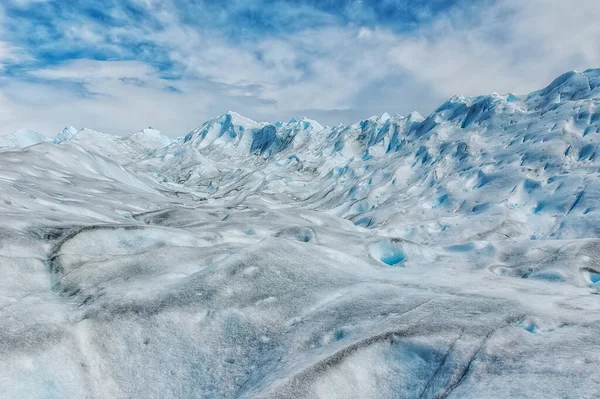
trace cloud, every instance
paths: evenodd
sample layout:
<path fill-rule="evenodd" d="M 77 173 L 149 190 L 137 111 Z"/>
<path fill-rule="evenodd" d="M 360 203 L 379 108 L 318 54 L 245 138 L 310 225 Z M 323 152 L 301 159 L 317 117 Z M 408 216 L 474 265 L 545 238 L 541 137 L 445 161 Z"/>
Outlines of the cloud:
<path fill-rule="evenodd" d="M 14 61 L 18 60 L 21 52 L 20 49 L 10 45 L 9 43 L 0 41 L 0 69 L 4 67 L 5 63 Z"/>
<path fill-rule="evenodd" d="M 6 34 L 4 29 L 1 27 L 4 25 L 5 17 L 2 9 L 0 6 L 0 72 L 5 69 L 6 65 L 17 62 L 21 62 L 26 61 L 31 59 L 27 52 L 18 46 L 14 45 L 9 41 L 5 39 Z"/>
<path fill-rule="evenodd" d="M 55 67 L 38 71 L 34 75 L 44 80 L 22 82 L 13 80 L 4 80 L 0 82 L 4 95 L 4 103 L 10 103 L 14 120 L 3 124 L 6 130 L 13 131 L 19 128 L 17 124 L 27 120 L 26 126 L 49 135 L 58 132 L 67 121 L 75 126 L 92 128 L 118 134 L 132 133 L 150 124 L 166 127 L 165 131 L 174 135 L 181 134 L 187 126 L 180 122 L 193 113 L 195 108 L 205 106 L 208 100 L 197 100 L 192 103 L 168 87 L 170 82 L 160 79 L 152 67 L 142 63 L 127 61 L 102 61 L 78 60 Z"/>
<path fill-rule="evenodd" d="M 256 119 L 282 119 L 306 115 L 328 123 L 349 122 L 386 111 L 406 114 L 415 109 L 425 114 L 454 94 L 478 95 L 495 91 L 524 93 L 541 87 L 566 70 L 600 66 L 599 27 L 600 11 L 593 1 L 583 0 L 574 8 L 559 0 L 501 0 L 478 3 L 443 1 L 301 1 L 234 0 L 226 5 L 219 2 L 145 0 L 104 2 L 83 0 L 68 8 L 61 2 L 51 0 L 33 5 L 20 1 L 17 8 L 5 7 L 3 29 L 0 33 L 0 79 L 1 135 L 25 126 L 52 135 L 68 124 L 122 134 L 132 132 L 150 124 L 172 135 L 182 135 L 206 119 L 231 109 Z"/>
<path fill-rule="evenodd" d="M 596 22 L 600 17 L 600 9 L 595 1 L 583 0 L 575 7 L 561 0 L 506 0 L 495 3 L 492 7 L 479 12 L 476 22 L 464 15 L 453 13 L 437 21 L 431 26 L 421 29 L 417 34 L 399 38 L 392 51 L 399 65 L 432 84 L 444 97 L 460 93 L 471 95 L 484 94 L 492 91 L 525 93 L 540 88 L 561 73 L 573 69 L 584 69 L 600 65 L 600 26 Z"/>

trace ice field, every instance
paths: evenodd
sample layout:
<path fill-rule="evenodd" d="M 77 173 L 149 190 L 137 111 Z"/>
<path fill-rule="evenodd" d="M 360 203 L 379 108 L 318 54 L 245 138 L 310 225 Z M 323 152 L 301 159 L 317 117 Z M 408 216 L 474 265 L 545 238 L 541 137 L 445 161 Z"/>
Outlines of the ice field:
<path fill-rule="evenodd" d="M 307 118 L 283 122 L 255 122 L 231 111 L 174 140 L 149 127 L 126 138 L 70 126 L 52 139 L 26 129 L 0 139 L 0 398 L 595 398 L 600 396 L 600 171 L 600 69 L 564 73 L 544 89 L 525 95 L 455 96 L 428 116 L 383 114 L 348 126 L 325 126 Z"/>

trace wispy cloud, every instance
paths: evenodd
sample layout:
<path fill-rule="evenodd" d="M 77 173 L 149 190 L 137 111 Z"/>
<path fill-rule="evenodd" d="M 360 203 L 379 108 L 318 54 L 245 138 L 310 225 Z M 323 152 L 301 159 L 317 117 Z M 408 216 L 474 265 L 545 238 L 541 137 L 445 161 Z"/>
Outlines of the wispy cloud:
<path fill-rule="evenodd" d="M 394 46 L 393 53 L 399 65 L 434 85 L 437 90 L 445 96 L 459 93 L 473 95 L 494 91 L 505 92 L 526 92 L 539 88 L 561 73 L 571 69 L 583 69 L 600 66 L 600 44 L 597 39 L 600 35 L 600 25 L 594 22 L 600 18 L 600 9 L 595 1 L 585 0 L 578 2 L 577 7 L 560 0 L 503 0 L 481 11 L 475 16 L 453 12 L 441 18 L 431 25 L 423 28 L 415 35 L 400 37 Z"/>
<path fill-rule="evenodd" d="M 526 92 L 540 87 L 565 70 L 600 66 L 599 28 L 600 10 L 593 1 L 581 0 L 575 8 L 559 0 L 505 0 L 474 2 L 442 0 L 325 1 L 245 0 L 218 2 L 183 0 L 81 0 L 75 4 L 52 0 L 37 2 L 14 0 L 1 6 L 0 55 L 1 135 L 25 126 L 52 135 L 67 123 L 117 133 L 129 133 L 151 123 L 173 135 L 182 134 L 207 119 L 231 108 L 256 119 L 281 119 L 306 114 L 328 123 L 347 122 L 385 111 L 407 113 L 415 109 L 427 113 L 452 94 L 481 94 L 493 91 Z"/>

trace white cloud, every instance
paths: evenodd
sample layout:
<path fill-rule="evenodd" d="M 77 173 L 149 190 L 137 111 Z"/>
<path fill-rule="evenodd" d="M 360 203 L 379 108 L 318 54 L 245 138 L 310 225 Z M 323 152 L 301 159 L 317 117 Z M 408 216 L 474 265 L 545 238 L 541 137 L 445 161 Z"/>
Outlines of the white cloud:
<path fill-rule="evenodd" d="M 65 125 L 86 126 L 115 133 L 133 132 L 148 124 L 161 128 L 171 135 L 181 135 L 208 118 L 232 108 L 255 119 L 286 119 L 292 116 L 315 116 L 327 123 L 346 122 L 383 111 L 407 113 L 415 108 L 425 114 L 454 94 L 478 95 L 495 91 L 524 93 L 542 87 L 566 70 L 600 66 L 600 24 L 600 8 L 591 0 L 582 0 L 574 7 L 560 0 L 500 0 L 490 7 L 466 13 L 456 9 L 416 32 L 396 33 L 386 29 L 345 26 L 311 29 L 249 42 L 233 43 L 214 32 L 194 29 L 181 23 L 167 1 L 139 0 L 165 28 L 152 31 L 140 26 L 105 28 L 89 23 L 67 28 L 69 34 L 88 46 L 105 45 L 118 46 L 120 42 L 149 42 L 165 50 L 165 55 L 177 65 L 178 80 L 164 79 L 154 67 L 141 61 L 110 61 L 76 60 L 54 67 L 31 71 L 31 76 L 53 82 L 47 83 L 7 80 L 0 81 L 0 105 L 3 109 L 1 135 L 25 126 L 52 135 Z M 27 56 L 19 49 L 11 48 L 0 36 L 0 65 L 3 58 Z M 164 89 L 172 85 L 177 91 Z"/>
<path fill-rule="evenodd" d="M 8 43 L 0 41 L 0 69 L 2 69 L 4 65 L 2 64 L 8 61 L 13 61 L 18 59 L 19 54 L 19 50 Z"/>
<path fill-rule="evenodd" d="M 25 51 L 17 46 L 11 44 L 5 37 L 6 35 L 3 29 L 3 23 L 5 18 L 2 7 L 0 5 L 0 73 L 4 68 L 6 63 L 20 61 L 27 61 L 32 59 Z"/>
<path fill-rule="evenodd" d="M 34 76 L 51 80 L 54 79 L 65 79 L 80 82 L 92 82 L 117 79 L 122 78 L 134 78 L 146 80 L 156 76 L 155 70 L 149 65 L 136 61 L 121 61 L 117 62 L 107 61 L 99 61 L 83 59 L 78 59 L 55 67 L 40 69 L 30 73 Z"/>
<path fill-rule="evenodd" d="M 56 134 L 64 125 L 71 124 L 80 127 L 88 127 L 103 131 L 119 134 L 132 133 L 148 125 L 164 127 L 165 132 L 175 135 L 180 134 L 193 125 L 188 118 L 208 105 L 209 99 L 200 97 L 191 101 L 190 96 L 183 96 L 164 90 L 166 82 L 160 79 L 152 69 L 143 63 L 127 62 L 82 61 L 66 64 L 62 66 L 37 72 L 37 77 L 64 80 L 70 84 L 76 82 L 84 89 L 85 95 L 56 83 L 38 83 L 11 81 L 5 80 L 1 82 L 4 94 L 3 103 L 10 105 L 11 113 L 14 117 L 10 120 L 3 119 L 2 134 L 6 134 L 25 126 L 48 135 Z"/>
<path fill-rule="evenodd" d="M 525 93 L 542 87 L 559 74 L 572 69 L 583 69 L 600 66 L 600 27 L 597 23 L 600 18 L 600 9 L 596 1 L 582 0 L 575 5 L 561 0 L 502 0 L 483 12 L 475 25 L 462 15 L 452 14 L 424 30 L 418 36 L 400 37 L 394 48 L 393 53 L 400 67 L 405 68 L 423 80 L 429 81 L 443 96 L 450 96 L 458 93 L 472 95 L 489 93 L 493 91 Z"/>

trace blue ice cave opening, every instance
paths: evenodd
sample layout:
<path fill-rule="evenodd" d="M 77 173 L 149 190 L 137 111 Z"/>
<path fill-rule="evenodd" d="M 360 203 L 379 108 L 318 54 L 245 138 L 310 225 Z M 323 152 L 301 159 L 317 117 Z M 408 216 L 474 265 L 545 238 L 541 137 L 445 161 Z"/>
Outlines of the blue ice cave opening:
<path fill-rule="evenodd" d="M 598 282 L 600 282 L 600 273 L 589 272 L 589 278 L 592 283 L 594 284 Z"/>
<path fill-rule="evenodd" d="M 336 341 L 339 341 L 345 338 L 347 334 L 345 330 L 342 328 L 337 330 L 336 330 L 334 334 L 334 337 Z"/>
<path fill-rule="evenodd" d="M 404 253 L 401 251 L 397 251 L 381 257 L 381 261 L 388 265 L 393 266 L 404 261 L 406 257 Z"/>
<path fill-rule="evenodd" d="M 528 332 L 533 334 L 537 328 L 537 326 L 535 323 L 531 322 L 528 324 L 523 326 L 524 329 Z"/>
<path fill-rule="evenodd" d="M 398 243 L 390 241 L 383 241 L 376 244 L 372 247 L 372 256 L 389 266 L 402 266 L 401 264 L 405 261 L 407 256 L 399 242 Z"/>
<path fill-rule="evenodd" d="M 530 320 L 521 320 L 515 325 L 522 328 L 526 331 L 532 334 L 535 334 L 537 329 L 538 329 L 538 325 L 534 322 Z"/>

